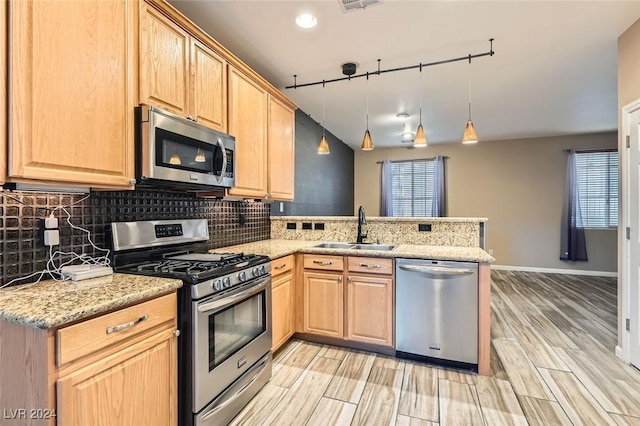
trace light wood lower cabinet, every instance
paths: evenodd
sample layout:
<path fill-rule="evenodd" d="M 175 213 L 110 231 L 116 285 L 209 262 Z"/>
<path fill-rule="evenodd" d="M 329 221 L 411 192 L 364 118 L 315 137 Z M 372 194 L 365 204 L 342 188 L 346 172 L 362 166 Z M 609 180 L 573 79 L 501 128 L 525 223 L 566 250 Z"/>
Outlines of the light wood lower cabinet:
<path fill-rule="evenodd" d="M 24 418 L 11 421 L 11 425 L 112 426 L 130 425 L 143 426 L 177 426 L 177 299 L 173 293 L 59 329 L 41 330 L 0 320 L 0 356 L 2 363 L 0 370 L 0 407 L 23 408 L 40 419 Z M 115 330 L 108 332 L 109 327 L 122 326 Z"/>
<path fill-rule="evenodd" d="M 271 262 L 272 280 L 272 350 L 275 351 L 285 343 L 295 333 L 294 324 L 294 297 L 295 287 L 294 282 L 295 278 L 294 273 L 294 268 L 295 264 L 294 255 L 291 255 L 276 259 Z"/>
<path fill-rule="evenodd" d="M 389 259 L 345 256 L 315 255 L 305 254 L 304 258 L 303 315 L 303 332 L 382 346 L 394 347 L 394 293 L 393 260 Z"/>
<path fill-rule="evenodd" d="M 311 272 L 305 270 L 303 290 L 304 294 L 303 319 L 303 329 L 305 333 L 309 333 L 339 338 L 344 338 L 344 294 L 343 277 L 342 273 L 320 272 Z"/>
<path fill-rule="evenodd" d="M 393 278 L 388 276 L 370 276 L 349 274 L 347 278 L 347 339 L 357 341 L 388 346 L 393 346 Z"/>
<path fill-rule="evenodd" d="M 58 424 L 69 426 L 81 426 L 90 425 L 99 426 L 140 425 L 171 426 L 176 424 L 177 410 L 175 395 L 177 353 L 173 330 L 165 330 L 120 352 L 99 360 L 58 380 L 57 389 Z"/>

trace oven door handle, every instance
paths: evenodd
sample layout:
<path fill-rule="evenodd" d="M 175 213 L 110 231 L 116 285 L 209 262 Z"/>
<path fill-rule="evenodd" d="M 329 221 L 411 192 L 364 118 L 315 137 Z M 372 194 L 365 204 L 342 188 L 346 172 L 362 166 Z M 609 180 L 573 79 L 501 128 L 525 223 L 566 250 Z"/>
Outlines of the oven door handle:
<path fill-rule="evenodd" d="M 222 409 L 227 406 L 233 402 L 241 396 L 245 390 L 255 383 L 265 370 L 268 366 L 268 358 L 262 361 L 259 370 L 254 376 L 248 383 L 244 385 L 225 401 L 211 409 L 209 412 L 202 414 L 201 420 L 206 420 L 217 413 Z"/>
<path fill-rule="evenodd" d="M 217 143 L 220 149 L 221 149 L 223 160 L 220 172 L 220 176 L 215 178 L 220 183 L 223 181 L 225 172 L 226 172 L 227 162 L 227 157 L 226 150 L 221 138 L 217 138 Z"/>
<path fill-rule="evenodd" d="M 256 294 L 264 290 L 268 285 L 271 278 L 268 277 L 263 279 L 257 284 L 248 289 L 237 294 L 226 297 L 206 303 L 198 305 L 197 309 L 200 313 L 204 313 L 215 310 L 220 310 L 232 305 L 239 301 L 240 301 Z"/>

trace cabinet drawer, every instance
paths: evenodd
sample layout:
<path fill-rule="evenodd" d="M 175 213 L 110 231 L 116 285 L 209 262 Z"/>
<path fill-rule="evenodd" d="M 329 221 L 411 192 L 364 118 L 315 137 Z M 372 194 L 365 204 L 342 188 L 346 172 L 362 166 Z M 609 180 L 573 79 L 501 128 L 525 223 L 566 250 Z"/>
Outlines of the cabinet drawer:
<path fill-rule="evenodd" d="M 176 316 L 177 305 L 176 294 L 175 293 L 132 306 L 61 329 L 56 332 L 56 362 L 59 366 L 141 333 L 163 323 L 173 320 Z"/>
<path fill-rule="evenodd" d="M 376 274 L 393 275 L 393 259 L 389 258 L 378 258 L 356 257 L 348 257 L 348 272 L 358 272 L 372 274 Z"/>
<path fill-rule="evenodd" d="M 271 270 L 272 276 L 276 276 L 285 272 L 292 270 L 294 266 L 294 255 L 289 255 L 271 261 Z"/>
<path fill-rule="evenodd" d="M 307 269 L 328 270 L 337 271 L 343 271 L 343 256 L 317 255 L 304 255 L 304 268 Z"/>

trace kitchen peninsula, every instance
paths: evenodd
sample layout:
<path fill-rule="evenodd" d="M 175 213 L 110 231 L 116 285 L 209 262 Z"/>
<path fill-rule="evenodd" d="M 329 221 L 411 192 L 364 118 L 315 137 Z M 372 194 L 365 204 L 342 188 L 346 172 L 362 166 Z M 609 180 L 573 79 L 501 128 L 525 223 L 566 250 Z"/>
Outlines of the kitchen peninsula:
<path fill-rule="evenodd" d="M 469 262 L 477 264 L 478 344 L 477 368 L 479 374 L 490 376 L 490 265 L 495 259 L 483 250 L 485 218 L 367 218 L 368 238 L 372 244 L 347 244 L 355 240 L 358 221 L 356 217 L 271 217 L 271 239 L 212 250 L 216 252 L 249 252 L 268 256 L 272 259 L 273 289 L 273 349 L 276 350 L 293 335 L 309 340 L 395 355 L 395 259 L 424 259 L 436 263 L 440 261 Z"/>

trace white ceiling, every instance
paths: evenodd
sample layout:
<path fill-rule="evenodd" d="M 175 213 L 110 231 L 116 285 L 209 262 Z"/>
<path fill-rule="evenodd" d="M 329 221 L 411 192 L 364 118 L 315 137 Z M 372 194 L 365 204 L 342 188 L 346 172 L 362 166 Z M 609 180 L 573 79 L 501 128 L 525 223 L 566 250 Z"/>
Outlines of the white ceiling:
<path fill-rule="evenodd" d="M 640 15 L 640 1 L 453 1 L 383 0 L 383 4 L 347 13 L 342 11 L 340 0 L 302 1 L 210 1 L 170 0 L 174 6 L 282 91 L 317 121 L 322 121 L 323 86 L 289 89 L 283 87 L 293 84 L 293 74 L 298 74 L 298 83 L 342 77 L 341 64 L 348 61 L 359 62 L 358 72 L 375 71 L 379 57 L 382 69 L 425 63 L 489 51 L 489 38 L 494 37 L 495 56 L 473 59 L 471 67 L 472 117 L 481 141 L 608 131 L 617 129 L 617 39 Z M 455 143 L 460 141 L 466 123 L 469 63 L 461 62 L 423 68 L 421 85 L 419 70 L 404 71 L 369 77 L 369 127 L 376 147 L 407 146 L 401 143 L 402 121 L 395 116 L 400 112 L 410 113 L 409 124 L 414 133 L 419 121 L 420 91 L 423 97 L 423 122 L 429 143 Z M 366 78 L 325 85 L 327 129 L 355 149 L 359 149 L 365 129 L 366 101 Z M 299 12 L 310 12 L 317 16 L 319 25 L 309 30 L 299 29 L 294 22 Z"/>

